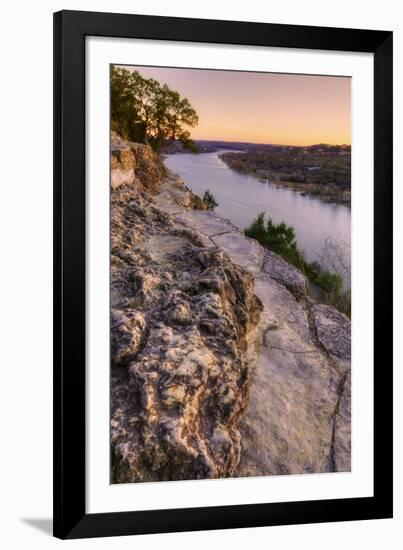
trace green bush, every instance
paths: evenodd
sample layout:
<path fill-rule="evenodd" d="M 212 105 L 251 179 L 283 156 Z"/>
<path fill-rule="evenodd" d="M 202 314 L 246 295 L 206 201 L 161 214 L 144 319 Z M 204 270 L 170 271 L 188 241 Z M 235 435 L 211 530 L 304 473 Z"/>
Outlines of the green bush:
<path fill-rule="evenodd" d="M 306 263 L 301 252 L 298 249 L 295 239 L 295 233 L 294 229 L 283 222 L 276 224 L 269 218 L 265 223 L 265 215 L 262 211 L 247 229 L 245 229 L 245 235 L 255 239 L 263 246 L 271 250 L 282 257 L 288 262 L 305 272 Z"/>
<path fill-rule="evenodd" d="M 328 271 L 322 271 L 316 273 L 313 281 L 316 284 L 326 292 L 335 292 L 339 294 L 342 292 L 343 286 L 343 280 L 340 274 Z"/>
<path fill-rule="evenodd" d="M 215 198 L 212 193 L 208 190 L 206 190 L 203 196 L 203 202 L 208 210 L 214 210 L 218 205 L 218 204 Z"/>

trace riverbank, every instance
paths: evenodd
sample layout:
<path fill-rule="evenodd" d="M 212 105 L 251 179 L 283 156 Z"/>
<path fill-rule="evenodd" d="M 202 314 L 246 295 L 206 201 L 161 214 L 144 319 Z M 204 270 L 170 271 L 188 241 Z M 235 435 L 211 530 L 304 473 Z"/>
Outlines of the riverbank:
<path fill-rule="evenodd" d="M 176 221 L 208 238 L 228 254 L 232 261 L 253 275 L 255 284 L 254 292 L 263 305 L 260 321 L 249 343 L 249 351 L 255 362 L 248 406 L 240 422 L 242 451 L 235 476 L 277 475 L 319 472 L 350 471 L 350 323 L 348 318 L 330 306 L 317 304 L 308 294 L 306 278 L 301 273 L 272 252 L 265 250 L 255 241 L 244 236 L 235 226 L 210 212 L 187 211 L 177 214 Z"/>
<path fill-rule="evenodd" d="M 351 192 L 345 188 L 350 186 L 350 179 L 343 171 L 349 170 L 350 158 L 345 151 L 330 154 L 322 151 L 320 155 L 316 154 L 310 157 L 309 148 L 278 148 L 272 147 L 266 156 L 263 151 L 243 153 L 224 153 L 219 155 L 220 159 L 231 169 L 238 173 L 251 176 L 263 183 L 267 183 L 279 188 L 286 188 L 302 195 L 319 199 L 323 203 L 343 205 L 351 208 Z M 341 178 L 344 185 L 332 183 L 332 177 L 336 181 Z M 288 173 L 289 164 L 295 172 Z M 303 149 L 296 154 L 295 149 Z M 346 162 L 346 167 L 338 166 Z M 291 149 L 286 154 L 283 150 Z M 334 162 L 339 163 L 333 168 Z M 283 162 L 287 166 L 281 166 Z M 302 160 L 298 161 L 299 156 Z"/>
<path fill-rule="evenodd" d="M 270 182 L 273 186 L 280 188 L 287 188 L 304 196 L 308 196 L 319 199 L 322 203 L 342 205 L 351 208 L 351 192 L 341 192 L 332 187 L 324 186 L 319 186 L 314 184 L 304 183 L 298 183 L 279 180 L 281 181 Z"/>
<path fill-rule="evenodd" d="M 300 272 L 244 235 L 233 223 L 211 212 L 193 209 L 193 195 L 179 178 L 164 170 L 158 159 L 143 147 L 114 139 L 112 143 L 112 254 L 111 262 L 112 328 L 112 448 L 113 478 L 115 482 L 146 481 L 341 471 L 350 470 L 350 321 L 330 306 L 319 305 L 308 296 L 306 280 Z M 150 186 L 147 180 L 147 166 L 156 177 Z"/>
<path fill-rule="evenodd" d="M 226 165 L 219 157 L 220 153 L 210 153 L 201 155 L 187 155 L 177 154 L 166 157 L 165 164 L 173 172 L 179 174 L 193 192 L 202 196 L 208 188 L 218 203 L 216 214 L 233 222 L 236 226 L 243 230 L 250 226 L 260 212 L 264 212 L 266 219 L 271 218 L 274 224 L 285 223 L 294 228 L 298 249 L 302 252 L 309 263 L 314 262 L 322 265 L 324 257 L 328 256 L 328 242 L 337 245 L 337 252 L 343 256 L 343 262 L 338 262 L 337 257 L 329 263 L 329 269 L 342 273 L 345 278 L 345 288 L 349 287 L 349 270 L 344 267 L 350 265 L 351 210 L 345 206 L 325 203 L 308 196 L 304 196 L 289 189 L 264 183 L 251 176 L 237 173 Z"/>

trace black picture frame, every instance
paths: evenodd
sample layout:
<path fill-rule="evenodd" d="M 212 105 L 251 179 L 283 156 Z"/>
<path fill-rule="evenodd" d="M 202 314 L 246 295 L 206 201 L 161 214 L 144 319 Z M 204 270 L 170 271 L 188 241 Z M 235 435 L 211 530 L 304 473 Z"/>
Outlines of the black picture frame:
<path fill-rule="evenodd" d="M 392 32 L 288 25 L 69 11 L 54 13 L 54 536 L 62 539 L 198 530 L 388 518 L 393 517 L 392 430 Z M 99 36 L 167 40 L 360 52 L 374 53 L 374 236 L 375 271 L 374 288 L 374 497 L 309 501 L 92 514 L 86 514 L 85 482 L 86 434 L 85 420 L 86 386 L 85 378 L 86 342 L 85 294 L 86 290 L 85 197 L 85 41 L 86 36 Z"/>

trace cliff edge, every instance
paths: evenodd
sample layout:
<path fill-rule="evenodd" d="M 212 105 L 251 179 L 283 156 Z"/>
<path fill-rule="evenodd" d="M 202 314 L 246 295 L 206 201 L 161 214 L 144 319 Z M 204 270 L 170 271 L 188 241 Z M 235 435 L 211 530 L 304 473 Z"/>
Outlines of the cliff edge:
<path fill-rule="evenodd" d="M 233 263 L 223 251 L 197 232 L 179 225 L 155 203 L 155 195 L 169 179 L 159 159 L 148 147 L 136 144 L 125 144 L 115 138 L 112 142 L 111 243 L 111 332 L 112 380 L 111 426 L 113 482 L 124 482 L 206 478 L 232 475 L 239 462 L 241 447 L 238 425 L 240 416 L 246 405 L 253 367 L 247 357 L 248 335 L 258 322 L 261 306 L 253 291 L 253 277 L 246 271 Z M 192 194 L 175 180 L 171 197 L 186 207 L 192 203 Z"/>
<path fill-rule="evenodd" d="M 125 142 L 113 133 L 111 168 L 111 407 L 112 479 L 114 483 L 317 472 L 346 471 L 350 470 L 350 321 L 330 306 L 315 304 L 307 294 L 306 280 L 300 272 L 244 235 L 232 224 L 209 211 L 193 210 L 194 196 L 178 178 L 168 173 L 158 156 L 148 146 Z"/>

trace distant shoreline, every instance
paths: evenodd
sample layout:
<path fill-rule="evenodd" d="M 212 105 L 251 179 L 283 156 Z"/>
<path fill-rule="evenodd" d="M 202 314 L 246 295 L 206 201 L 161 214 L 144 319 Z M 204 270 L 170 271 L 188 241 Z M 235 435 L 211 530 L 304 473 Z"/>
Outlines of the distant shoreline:
<path fill-rule="evenodd" d="M 351 207 L 350 175 L 351 149 L 346 146 L 319 146 L 304 147 L 282 147 L 270 147 L 238 153 L 228 152 L 219 155 L 219 157 L 226 165 L 237 173 L 249 175 L 264 183 L 269 183 L 279 188 L 286 188 L 305 196 L 317 198 L 324 203 L 337 204 Z"/>
<path fill-rule="evenodd" d="M 329 195 L 324 194 L 320 196 L 316 191 L 312 191 L 312 184 L 297 184 L 292 182 L 282 181 L 277 182 L 270 182 L 273 186 L 280 188 L 285 188 L 291 190 L 300 194 L 303 196 L 308 196 L 319 199 L 322 202 L 328 204 L 335 204 L 345 206 L 351 208 L 351 199 L 343 199 L 343 197 L 334 196 L 330 193 Z"/>
<path fill-rule="evenodd" d="M 231 166 L 219 155 L 219 156 L 228 167 L 238 173 L 251 176 L 260 181 L 280 189 L 287 189 L 303 196 L 308 196 L 317 199 L 326 204 L 335 204 L 351 208 L 351 199 L 344 199 L 341 197 L 333 195 L 331 189 L 328 194 L 324 193 L 321 195 L 316 191 L 317 185 L 314 191 L 312 188 L 312 184 L 296 183 L 282 180 L 276 181 L 264 180 L 255 174 L 237 170 Z"/>

